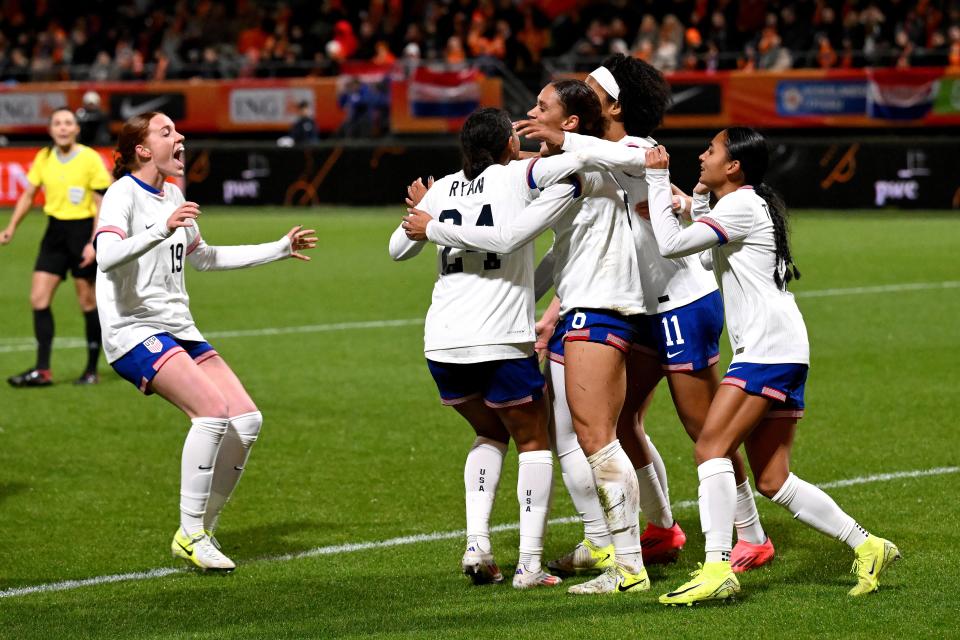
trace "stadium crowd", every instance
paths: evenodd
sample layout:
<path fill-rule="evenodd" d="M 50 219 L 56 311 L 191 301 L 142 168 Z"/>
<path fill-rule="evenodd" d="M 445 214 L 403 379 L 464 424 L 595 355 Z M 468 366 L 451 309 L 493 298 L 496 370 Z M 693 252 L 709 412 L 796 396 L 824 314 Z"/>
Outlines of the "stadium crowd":
<path fill-rule="evenodd" d="M 736 69 L 851 68 L 870 66 L 960 66 L 960 2 L 956 0 L 772 0 L 608 0 L 369 0 L 365 2 L 291 0 L 265 3 L 246 0 L 133 0 L 72 3 L 59 0 L 31 3 L 7 0 L 0 16 L 0 82 L 74 80 L 156 80 L 184 78 L 335 76 L 346 60 L 391 65 L 399 60 L 486 61 L 491 69 L 536 70 L 545 58 L 556 58 L 561 66 L 571 67 L 615 52 L 644 59 L 663 71 Z"/>

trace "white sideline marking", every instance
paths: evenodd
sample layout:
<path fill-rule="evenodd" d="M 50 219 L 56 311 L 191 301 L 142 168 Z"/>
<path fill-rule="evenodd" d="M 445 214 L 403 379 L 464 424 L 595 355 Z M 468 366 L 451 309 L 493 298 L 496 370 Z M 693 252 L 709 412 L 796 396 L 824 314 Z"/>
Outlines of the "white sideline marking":
<path fill-rule="evenodd" d="M 299 552 L 251 559 L 246 562 L 281 562 L 328 555 L 400 546 L 425 542 L 462 538 L 467 533 L 463 530 L 412 535 L 376 541 L 325 546 Z M 186 573 L 188 569 L 161 568 L 146 571 L 118 574 L 6 589 L 0 592 L 0 599 L 40 593 L 58 592 L 117 582 L 149 580 L 179 573 Z M 816 485 L 824 489 L 844 487 L 877 482 L 959 473 L 960 467 L 955 466 L 877 474 L 833 481 Z M 550 526 L 580 522 L 578 516 L 549 519 Z M 519 522 L 502 524 L 491 527 L 492 532 L 519 530 Z M 699 504 L 694 499 L 673 504 L 673 509 L 688 509 Z"/>
<path fill-rule="evenodd" d="M 372 329 L 420 325 L 424 322 L 423 318 L 408 319 L 380 320 L 337 323 L 284 327 L 208 332 L 203 335 L 208 338 L 231 338 L 313 333 L 361 329 Z M 960 281 L 942 281 L 944 282 L 908 283 L 874 286 L 801 291 L 794 294 L 797 298 L 812 298 L 917 291 L 952 289 L 960 288 Z M 36 348 L 34 339 L 27 337 L 0 338 L 0 354 L 17 352 L 32 351 Z M 86 342 L 82 337 L 58 337 L 55 343 L 57 349 L 86 348 Z"/>

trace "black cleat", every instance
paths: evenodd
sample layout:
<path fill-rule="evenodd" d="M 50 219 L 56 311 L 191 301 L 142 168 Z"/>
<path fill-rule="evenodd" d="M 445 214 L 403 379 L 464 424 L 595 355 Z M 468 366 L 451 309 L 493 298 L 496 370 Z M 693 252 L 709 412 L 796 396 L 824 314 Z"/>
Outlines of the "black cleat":
<path fill-rule="evenodd" d="M 20 374 L 9 377 L 7 380 L 10 385 L 14 387 L 43 387 L 52 385 L 52 377 L 49 369 L 31 369 Z"/>
<path fill-rule="evenodd" d="M 88 372 L 84 372 L 84 373 L 72 383 L 75 385 L 94 385 L 99 382 L 99 378 L 96 372 Z"/>

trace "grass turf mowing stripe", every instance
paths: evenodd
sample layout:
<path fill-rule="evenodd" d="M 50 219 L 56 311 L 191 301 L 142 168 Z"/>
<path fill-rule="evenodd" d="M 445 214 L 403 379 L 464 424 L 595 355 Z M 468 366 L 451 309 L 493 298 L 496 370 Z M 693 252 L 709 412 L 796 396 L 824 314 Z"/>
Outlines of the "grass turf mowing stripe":
<path fill-rule="evenodd" d="M 286 327 L 270 327 L 257 329 L 205 332 L 205 337 L 213 339 L 315 333 L 347 330 L 384 328 L 419 325 L 425 322 L 423 318 L 348 322 Z M 795 297 L 805 298 L 834 297 L 838 296 L 953 289 L 960 288 L 960 281 L 943 281 L 941 282 L 912 283 L 802 291 L 795 293 Z M 0 354 L 17 352 L 32 351 L 37 347 L 34 338 L 25 337 L 0 338 Z M 56 348 L 86 348 L 86 340 L 76 337 L 57 337 Z"/>
<path fill-rule="evenodd" d="M 385 540 L 325 546 L 300 552 L 249 559 L 245 562 L 282 562 L 326 555 L 400 546 L 419 543 L 460 538 L 466 535 L 464 530 L 457 530 L 404 536 Z M 186 568 L 159 568 L 152 570 L 102 576 L 8 589 L 0 591 L 0 599 L 43 593 L 72 590 L 84 587 L 127 581 L 141 581 L 187 572 Z M 942 475 L 960 472 L 960 467 L 952 466 L 877 474 L 827 482 L 817 485 L 823 489 L 838 488 L 901 479 L 908 479 Z M 506 523 L 490 527 L 493 533 L 519 529 L 519 523 Z M 553 519 L 549 520 L 550 525 L 569 524 L 579 522 L 578 516 Z M 673 509 L 687 509 L 697 505 L 698 501 L 688 500 L 674 504 Z"/>

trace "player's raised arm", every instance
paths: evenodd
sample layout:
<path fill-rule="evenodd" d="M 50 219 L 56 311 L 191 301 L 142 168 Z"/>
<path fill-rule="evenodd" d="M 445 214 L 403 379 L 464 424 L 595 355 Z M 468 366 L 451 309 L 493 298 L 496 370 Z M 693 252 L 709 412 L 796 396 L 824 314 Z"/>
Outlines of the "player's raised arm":
<path fill-rule="evenodd" d="M 257 266 L 290 257 L 309 262 L 310 258 L 300 252 L 316 248 L 318 239 L 315 235 L 316 231 L 312 229 L 304 229 L 298 224 L 277 241 L 253 245 L 215 246 L 207 245 L 200 234 L 199 229 L 195 230 L 195 237 L 187 248 L 187 258 L 191 265 L 199 271 L 228 270 Z"/>

